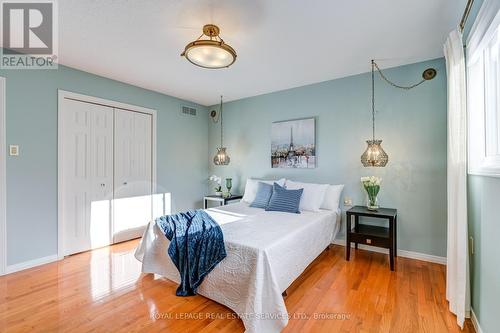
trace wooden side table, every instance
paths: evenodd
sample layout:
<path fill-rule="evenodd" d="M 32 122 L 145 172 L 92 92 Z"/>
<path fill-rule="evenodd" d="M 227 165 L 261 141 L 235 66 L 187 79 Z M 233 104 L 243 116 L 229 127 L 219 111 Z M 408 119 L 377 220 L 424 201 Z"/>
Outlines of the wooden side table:
<path fill-rule="evenodd" d="M 224 197 L 215 195 L 209 195 L 204 197 L 204 209 L 208 209 L 208 201 L 218 202 L 220 206 L 223 206 L 227 204 L 232 201 L 239 200 L 241 200 L 243 196 L 241 195 L 232 195 L 228 197 Z"/>
<path fill-rule="evenodd" d="M 354 242 L 356 250 L 359 243 L 389 249 L 390 269 L 394 271 L 394 261 L 397 254 L 397 210 L 388 208 L 380 208 L 376 211 L 372 211 L 363 206 L 354 206 L 346 212 L 346 260 L 350 260 L 350 255 L 351 243 Z M 359 223 L 359 216 L 387 219 L 389 222 L 389 227 L 373 226 Z M 354 215 L 354 229 L 351 228 L 351 220 Z"/>

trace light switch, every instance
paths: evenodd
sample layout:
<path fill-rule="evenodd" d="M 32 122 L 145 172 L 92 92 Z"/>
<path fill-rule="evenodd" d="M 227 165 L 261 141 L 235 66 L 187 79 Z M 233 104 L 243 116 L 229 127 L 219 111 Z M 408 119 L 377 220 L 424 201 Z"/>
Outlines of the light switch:
<path fill-rule="evenodd" d="M 19 146 L 17 145 L 10 145 L 9 148 L 9 155 L 12 156 L 19 156 Z"/>

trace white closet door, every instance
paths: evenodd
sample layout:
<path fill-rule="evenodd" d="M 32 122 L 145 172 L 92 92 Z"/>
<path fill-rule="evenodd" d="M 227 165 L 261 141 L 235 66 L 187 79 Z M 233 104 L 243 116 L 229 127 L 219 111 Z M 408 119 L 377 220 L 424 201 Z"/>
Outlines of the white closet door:
<path fill-rule="evenodd" d="M 63 156 L 63 190 L 62 194 L 64 235 L 63 254 L 67 255 L 110 244 L 111 240 L 110 224 L 113 181 L 113 109 L 108 107 L 66 99 L 64 99 L 63 116 L 63 136 L 61 140 Z"/>
<path fill-rule="evenodd" d="M 114 156 L 114 168 L 115 198 L 113 202 L 113 242 L 119 242 L 134 238 L 141 237 L 147 224 L 152 218 L 152 115 L 136 112 L 115 109 Z"/>

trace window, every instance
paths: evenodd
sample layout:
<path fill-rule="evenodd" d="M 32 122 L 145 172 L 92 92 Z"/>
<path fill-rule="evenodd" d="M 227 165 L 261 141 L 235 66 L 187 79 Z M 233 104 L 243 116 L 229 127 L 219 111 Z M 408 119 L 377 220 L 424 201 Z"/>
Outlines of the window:
<path fill-rule="evenodd" d="M 467 43 L 467 87 L 469 159 L 469 173 L 500 177 L 500 4 L 496 1 L 486 0 L 479 12 Z"/>

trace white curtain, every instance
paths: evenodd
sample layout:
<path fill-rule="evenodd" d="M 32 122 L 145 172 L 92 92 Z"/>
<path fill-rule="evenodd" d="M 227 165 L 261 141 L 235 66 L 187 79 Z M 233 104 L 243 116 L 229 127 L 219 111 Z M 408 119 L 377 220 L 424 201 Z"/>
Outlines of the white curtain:
<path fill-rule="evenodd" d="M 457 317 L 457 324 L 463 328 L 465 318 L 469 316 L 470 306 L 468 248 L 467 203 L 467 162 L 466 89 L 465 64 L 462 36 L 458 28 L 450 33 L 444 45 L 444 52 L 446 60 L 447 80 L 448 112 L 447 162 L 447 275 L 446 294 L 450 309 Z"/>

